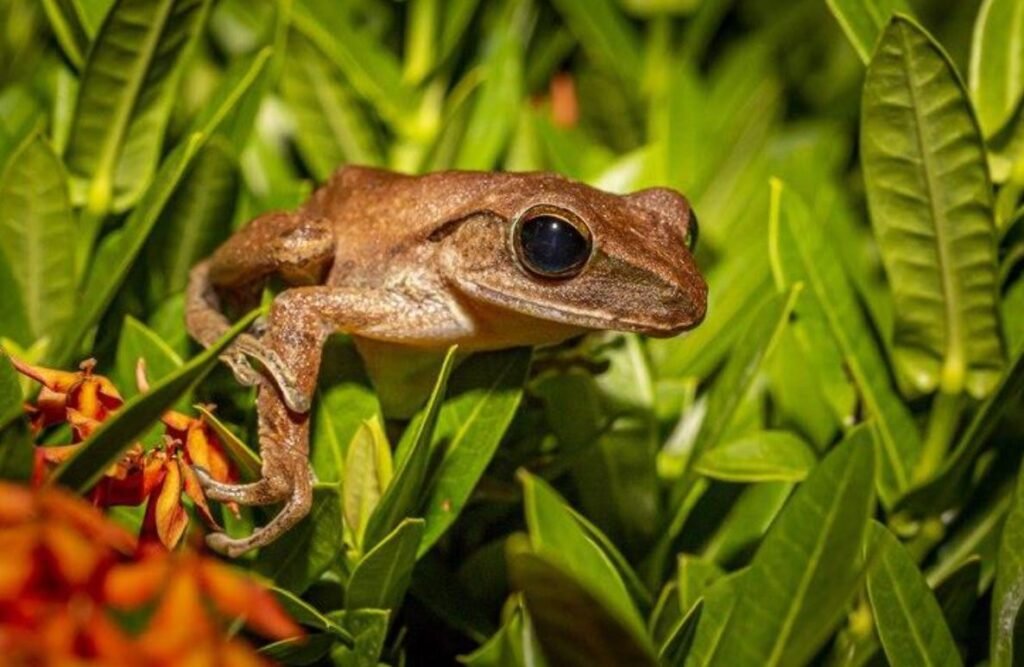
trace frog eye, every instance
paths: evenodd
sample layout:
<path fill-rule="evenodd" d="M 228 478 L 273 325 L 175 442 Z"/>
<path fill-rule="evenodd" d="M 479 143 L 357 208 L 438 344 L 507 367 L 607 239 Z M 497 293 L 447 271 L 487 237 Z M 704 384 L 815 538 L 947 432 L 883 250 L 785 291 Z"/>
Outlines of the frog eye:
<path fill-rule="evenodd" d="M 538 210 L 531 210 L 519 218 L 513 230 L 514 245 L 518 259 L 525 269 L 534 274 L 549 278 L 566 278 L 578 274 L 591 255 L 592 245 L 590 233 L 585 225 L 571 223 L 568 216 L 545 208 Z"/>
<path fill-rule="evenodd" d="M 698 219 L 694 211 L 691 208 L 690 212 L 687 230 L 685 240 L 688 249 L 692 254 L 695 250 L 697 245 L 699 234 L 699 226 Z"/>

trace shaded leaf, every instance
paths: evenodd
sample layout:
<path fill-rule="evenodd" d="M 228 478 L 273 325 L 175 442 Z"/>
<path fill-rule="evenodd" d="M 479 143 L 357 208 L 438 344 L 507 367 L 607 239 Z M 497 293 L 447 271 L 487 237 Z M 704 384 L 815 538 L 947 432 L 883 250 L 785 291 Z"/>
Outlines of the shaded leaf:
<path fill-rule="evenodd" d="M 991 137 L 1002 129 L 1012 116 L 1024 93 L 1024 5 L 1014 0 L 984 0 L 979 8 L 974 28 L 969 67 L 968 83 L 980 125 L 986 137 Z"/>
<path fill-rule="evenodd" d="M 43 0 L 42 4 L 53 33 L 67 58 L 77 70 L 81 70 L 85 62 L 86 55 L 89 49 L 91 38 L 90 30 L 86 26 L 82 8 L 78 0 Z"/>
<path fill-rule="evenodd" d="M 992 617 L 990 641 L 990 664 L 999 667 L 1019 664 L 1024 656 L 1024 617 L 1021 612 L 1024 601 L 1024 471 L 1020 471 L 1012 501 L 1001 533 L 992 601 Z"/>
<path fill-rule="evenodd" d="M 865 64 L 869 62 L 879 36 L 889 20 L 895 12 L 910 12 L 906 0 L 826 0 L 827 5 L 838 22 L 857 53 Z"/>
<path fill-rule="evenodd" d="M 699 600 L 678 623 L 670 635 L 660 648 L 658 657 L 661 664 L 671 667 L 683 665 L 693 644 L 703 608 L 703 601 Z"/>
<path fill-rule="evenodd" d="M 604 67 L 614 72 L 624 81 L 634 81 L 641 73 L 642 57 L 637 37 L 630 23 L 616 8 L 612 0 L 555 0 L 554 5 L 564 16 L 567 23 L 588 53 Z"/>
<path fill-rule="evenodd" d="M 345 606 L 347 610 L 368 608 L 383 609 L 395 609 L 399 607 L 410 582 L 425 524 L 422 519 L 405 519 L 392 531 L 362 557 L 353 570 L 345 591 Z"/>
<path fill-rule="evenodd" d="M 715 479 L 738 482 L 786 481 L 801 481 L 816 463 L 814 452 L 803 440 L 786 431 L 762 431 L 727 442 L 704 453 L 694 466 L 698 473 Z"/>
<path fill-rule="evenodd" d="M 129 399 L 139 393 L 136 382 L 136 370 L 138 361 L 142 359 L 145 363 L 146 377 L 152 382 L 160 381 L 182 365 L 182 360 L 173 350 L 150 329 L 133 317 L 126 316 L 118 342 L 113 380 L 124 398 Z"/>
<path fill-rule="evenodd" d="M 333 663 L 339 667 L 378 667 L 380 657 L 383 650 L 388 628 L 389 612 L 385 610 L 359 609 L 361 610 L 333 612 L 328 616 L 350 633 L 354 640 L 354 646 L 338 645 L 330 652 Z"/>

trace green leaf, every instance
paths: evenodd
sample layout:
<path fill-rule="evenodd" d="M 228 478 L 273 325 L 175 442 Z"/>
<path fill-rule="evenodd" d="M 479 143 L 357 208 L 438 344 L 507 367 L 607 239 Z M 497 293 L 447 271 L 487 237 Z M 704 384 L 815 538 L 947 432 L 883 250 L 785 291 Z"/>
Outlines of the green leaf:
<path fill-rule="evenodd" d="M 397 451 L 399 458 L 398 468 L 391 482 L 385 490 L 367 524 L 364 546 L 371 547 L 376 544 L 404 518 L 413 515 L 417 510 L 424 480 L 427 474 L 435 428 L 450 375 L 455 363 L 457 347 L 453 346 L 448 350 L 427 404 L 407 428 L 408 441 L 404 435 Z"/>
<path fill-rule="evenodd" d="M 896 665 L 962 665 L 956 645 L 943 617 L 940 606 L 911 557 L 899 540 L 880 524 L 873 523 L 871 540 L 877 549 L 867 576 L 867 584 L 876 627 L 889 662 Z"/>
<path fill-rule="evenodd" d="M 316 633 L 305 636 L 282 640 L 265 645 L 259 648 L 259 653 L 278 664 L 287 665 L 316 665 L 325 657 L 336 642 L 336 638 L 326 633 Z"/>
<path fill-rule="evenodd" d="M 642 73 L 642 55 L 637 36 L 629 22 L 617 9 L 611 0 L 554 0 L 553 5 L 564 16 L 567 23 L 588 53 L 604 67 L 615 73 L 624 81 L 635 81 Z"/>
<path fill-rule="evenodd" d="M 295 138 L 302 157 L 317 180 L 324 181 L 342 164 L 381 165 L 384 161 L 374 133 L 374 127 L 348 84 L 338 76 L 329 62 L 300 35 L 295 35 L 289 44 L 281 86 L 286 101 L 296 117 Z"/>
<path fill-rule="evenodd" d="M 524 509 L 532 547 L 536 553 L 558 566 L 603 603 L 604 607 L 638 638 L 644 637 L 644 625 L 625 585 L 613 563 L 599 546 L 585 533 L 561 498 L 541 479 L 522 471 L 517 475 L 523 487 Z"/>
<path fill-rule="evenodd" d="M 331 652 L 332 663 L 339 667 L 378 667 L 387 634 L 390 613 L 386 610 L 370 609 L 359 609 L 361 610 L 332 612 L 328 616 L 351 634 L 354 639 L 354 646 L 337 645 Z"/>
<path fill-rule="evenodd" d="M 66 156 L 67 164 L 74 175 L 87 181 L 87 191 L 82 199 L 94 215 L 102 215 L 112 208 L 123 210 L 136 201 L 154 173 L 170 108 L 172 85 L 181 56 L 201 26 L 208 4 L 208 0 L 117 0 L 105 19 L 88 56 L 83 73 Z"/>
<path fill-rule="evenodd" d="M 740 587 L 749 572 L 744 569 L 726 576 L 722 577 L 709 586 L 704 593 L 702 613 L 694 640 L 685 663 L 687 667 L 709 665 L 720 644 L 725 629 L 735 610 L 739 597 Z"/>
<path fill-rule="evenodd" d="M 1024 535 L 1024 469 L 1019 472 L 1012 503 L 1001 533 L 992 601 L 992 617 L 990 643 L 990 664 L 994 667 L 1007 667 L 1018 664 L 1024 656 L 1024 617 L 1021 613 L 1024 602 Z"/>
<path fill-rule="evenodd" d="M 762 431 L 727 442 L 704 453 L 695 465 L 696 472 L 715 479 L 737 482 L 789 481 L 801 481 L 816 463 L 814 452 L 802 439 L 786 431 Z"/>
<path fill-rule="evenodd" d="M 259 456 L 205 406 L 199 405 L 193 407 L 210 426 L 219 439 L 229 457 L 238 467 L 240 475 L 243 480 L 254 481 L 260 479 L 262 463 Z"/>
<path fill-rule="evenodd" d="M 660 664 L 670 667 L 684 664 L 692 646 L 703 609 L 703 601 L 699 600 L 679 622 L 661 647 L 658 656 Z"/>
<path fill-rule="evenodd" d="M 23 416 L 22 393 L 18 375 L 6 354 L 0 353 L 0 479 L 25 481 L 31 477 L 34 463 L 34 450 L 27 423 Z"/>
<path fill-rule="evenodd" d="M 819 464 L 791 498 L 761 544 L 739 588 L 735 611 L 731 614 L 714 651 L 707 655 L 705 664 L 730 666 L 803 664 L 812 657 L 830 635 L 859 585 L 863 560 L 862 540 L 874 505 L 872 476 L 874 472 L 872 430 L 866 425 L 857 428 Z"/>
<path fill-rule="evenodd" d="M 146 276 L 148 280 L 148 304 L 160 304 L 172 295 L 182 292 L 186 288 L 189 270 L 200 260 L 209 255 L 223 239 L 230 235 L 232 219 L 240 183 L 238 167 L 224 140 L 215 139 L 198 152 L 146 242 L 145 250 Z"/>
<path fill-rule="evenodd" d="M 403 82 L 400 67 L 394 56 L 370 35 L 352 25 L 345 12 L 320 2 L 301 0 L 293 8 L 293 26 L 301 33 L 343 72 L 349 84 L 373 105 L 382 117 L 398 131 L 411 136 L 421 136 L 432 131 L 417 114 L 421 97 L 420 93 Z"/>
<path fill-rule="evenodd" d="M 259 313 L 254 310 L 236 324 L 212 346 L 151 387 L 150 391 L 130 400 L 91 435 L 71 458 L 54 471 L 51 480 L 72 488 L 81 493 L 88 491 L 111 465 L 116 462 L 126 449 L 154 423 L 179 398 L 199 382 L 217 364 L 219 356 L 235 337 L 251 325 Z"/>
<path fill-rule="evenodd" d="M 193 123 L 192 129 L 163 162 L 152 184 L 120 229 L 105 239 L 92 262 L 92 268 L 81 291 L 85 295 L 75 311 L 75 315 L 55 347 L 51 363 L 56 366 L 64 366 L 76 356 L 79 343 L 100 318 L 113 299 L 138 254 L 194 158 L 255 82 L 268 63 L 269 50 L 262 50 L 252 56 L 247 65 L 236 70 L 234 77 L 224 83 L 215 96 Z"/>
<path fill-rule="evenodd" d="M 484 44 L 484 56 L 480 68 L 481 83 L 475 95 L 473 106 L 454 166 L 460 169 L 490 169 L 495 167 L 499 157 L 510 137 L 519 113 L 518 102 L 522 97 L 523 79 L 524 34 L 527 30 L 525 12 L 530 3 L 516 0 L 506 3 L 497 21 L 497 25 Z"/>
<path fill-rule="evenodd" d="M 77 0 L 43 0 L 42 4 L 52 31 L 67 58 L 77 70 L 81 70 L 85 62 L 86 55 L 90 47 L 91 35 L 86 26 L 82 8 Z"/>
<path fill-rule="evenodd" d="M 522 394 L 522 387 L 529 368 L 531 353 L 527 347 L 499 352 L 475 355 L 462 364 L 450 380 L 448 396 L 438 417 L 433 448 L 443 450 L 443 458 L 436 473 L 429 483 L 423 515 L 428 524 L 419 551 L 424 554 L 457 518 L 494 454 L 518 407 Z"/>
<path fill-rule="evenodd" d="M 917 460 L 921 449 L 920 435 L 910 413 L 893 389 L 885 360 L 874 342 L 872 333 L 846 275 L 834 245 L 822 225 L 812 221 L 807 207 L 779 181 L 773 180 L 771 185 L 770 248 L 776 255 L 775 266 L 782 269 L 785 285 L 803 281 L 806 287 L 803 299 L 813 299 L 841 351 L 849 373 L 856 384 L 867 416 L 877 430 L 880 455 L 877 483 L 880 497 L 887 506 L 892 505 L 909 484 L 911 468 Z"/>
<path fill-rule="evenodd" d="M 352 610 L 367 608 L 386 609 L 397 609 L 400 605 L 410 582 L 425 524 L 422 519 L 405 519 L 390 533 L 362 557 L 353 570 L 345 592 L 345 609 Z"/>
<path fill-rule="evenodd" d="M 341 503 L 337 484 L 316 484 L 313 490 L 313 503 L 309 514 L 283 537 L 260 550 L 254 565 L 255 571 L 272 580 L 279 587 L 298 595 L 302 594 L 323 572 L 335 562 L 343 548 L 343 526 L 340 510 Z"/>
<path fill-rule="evenodd" d="M 740 558 L 758 544 L 774 521 L 789 497 L 795 484 L 788 482 L 771 482 L 750 485 L 744 489 L 725 515 L 718 523 L 717 528 L 704 547 L 702 556 L 717 563 L 730 563 L 733 559 Z"/>
<path fill-rule="evenodd" d="M 363 422 L 347 449 L 342 487 L 344 518 L 357 546 L 365 548 L 364 536 L 368 523 L 384 492 L 390 484 L 393 475 L 391 449 L 379 419 L 374 418 Z"/>
<path fill-rule="evenodd" d="M 269 586 L 271 591 L 284 610 L 298 623 L 321 630 L 333 636 L 335 641 L 340 640 L 351 646 L 353 638 L 334 620 L 323 614 L 313 606 L 302 599 L 292 592 L 276 586 Z"/>
<path fill-rule="evenodd" d="M 459 660 L 468 667 L 518 667 L 526 663 L 527 657 L 537 662 L 528 663 L 542 667 L 540 648 L 537 644 L 528 615 L 520 602 L 505 623 L 495 634 L 469 655 L 460 656 Z"/>
<path fill-rule="evenodd" d="M 710 560 L 683 553 L 677 556 L 678 572 L 676 577 L 678 585 L 679 606 L 684 612 L 690 609 L 704 596 L 707 589 L 725 574 L 720 567 Z"/>
<path fill-rule="evenodd" d="M 979 8 L 974 28 L 969 67 L 968 83 L 980 125 L 986 137 L 992 137 L 1008 123 L 1024 94 L 1024 5 L 1016 0 L 984 0 Z"/>
<path fill-rule="evenodd" d="M 657 665 L 652 649 L 621 621 L 618 615 L 609 611 L 603 601 L 582 585 L 562 566 L 541 555 L 528 553 L 522 553 L 511 557 L 509 564 L 510 580 L 516 589 L 521 590 L 540 645 L 549 664 L 561 667 L 617 667 L 623 665 L 640 667 Z"/>
<path fill-rule="evenodd" d="M 172 349 L 151 330 L 133 317 L 127 316 L 124 321 L 118 343 L 113 378 L 122 395 L 127 399 L 139 394 L 136 384 L 136 369 L 139 359 L 144 360 L 147 378 L 152 382 L 158 381 L 169 375 L 182 365 L 182 360 Z"/>
<path fill-rule="evenodd" d="M 826 0 L 828 6 L 857 53 L 865 64 L 870 60 L 879 36 L 889 20 L 897 12 L 910 12 L 906 0 Z"/>
<path fill-rule="evenodd" d="M 78 230 L 72 213 L 63 166 L 51 148 L 42 137 L 33 133 L 12 155 L 6 168 L 0 176 L 0 252 L 17 286 L 27 323 L 33 337 L 56 337 L 68 321 L 74 307 L 76 270 L 73 240 Z"/>
<path fill-rule="evenodd" d="M 1005 362 L 997 303 L 998 270 L 992 193 L 982 140 L 964 88 L 948 56 L 928 34 L 909 18 L 898 16 L 889 24 L 869 65 L 862 96 L 861 153 L 871 218 L 894 298 L 896 322 L 893 336 L 894 362 L 899 380 L 913 392 L 928 393 L 941 386 L 943 393 L 956 395 L 965 389 L 978 399 L 985 396 L 997 383 Z"/>

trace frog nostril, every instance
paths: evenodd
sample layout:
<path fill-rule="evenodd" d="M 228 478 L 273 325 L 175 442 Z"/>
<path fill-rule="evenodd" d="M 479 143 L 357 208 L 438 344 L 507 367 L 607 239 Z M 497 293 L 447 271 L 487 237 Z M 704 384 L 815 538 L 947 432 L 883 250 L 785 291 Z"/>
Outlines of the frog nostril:
<path fill-rule="evenodd" d="M 699 225 L 696 213 L 691 209 L 690 209 L 687 229 L 685 237 L 685 241 L 688 248 L 692 254 L 695 250 L 697 245 L 699 234 Z"/>

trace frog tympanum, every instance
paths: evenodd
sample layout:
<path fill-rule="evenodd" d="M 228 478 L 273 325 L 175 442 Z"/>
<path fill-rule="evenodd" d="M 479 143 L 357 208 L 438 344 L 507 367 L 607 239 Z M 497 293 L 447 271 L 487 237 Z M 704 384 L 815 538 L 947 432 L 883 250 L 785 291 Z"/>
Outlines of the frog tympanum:
<path fill-rule="evenodd" d="M 252 220 L 191 271 L 187 297 L 187 327 L 192 336 L 208 347 L 231 326 L 222 306 L 255 305 L 268 279 L 276 278 L 286 286 L 274 299 L 263 325 L 237 338 L 223 357 L 241 383 L 259 386 L 257 402 L 262 479 L 232 486 L 198 473 L 208 498 L 248 505 L 284 504 L 272 521 L 242 539 L 215 532 L 207 537 L 209 546 L 232 557 L 275 540 L 310 511 L 313 479 L 308 458 L 309 412 L 326 338 L 334 332 L 350 333 L 371 371 L 387 365 L 388 358 L 409 350 L 442 351 L 455 343 L 468 352 L 555 343 L 589 331 L 614 329 L 667 337 L 698 325 L 705 313 L 707 288 L 692 256 L 698 223 L 686 199 L 672 190 L 654 187 L 620 197 L 550 173 L 501 173 L 456 171 L 410 176 L 365 167 L 344 167 L 296 211 L 268 213 Z"/>

